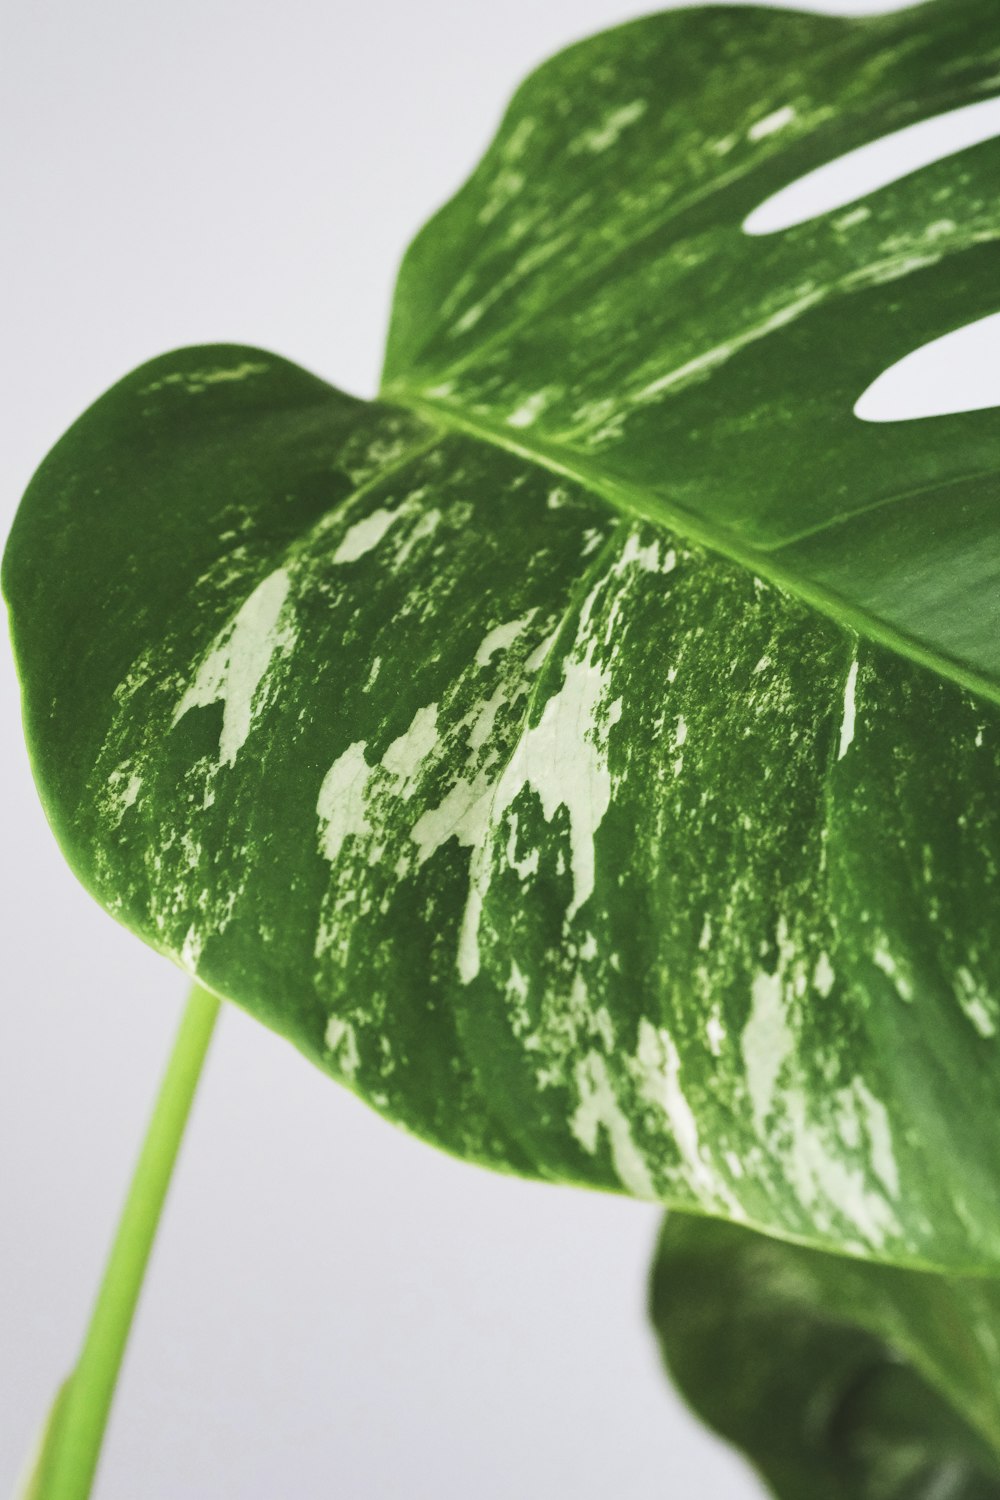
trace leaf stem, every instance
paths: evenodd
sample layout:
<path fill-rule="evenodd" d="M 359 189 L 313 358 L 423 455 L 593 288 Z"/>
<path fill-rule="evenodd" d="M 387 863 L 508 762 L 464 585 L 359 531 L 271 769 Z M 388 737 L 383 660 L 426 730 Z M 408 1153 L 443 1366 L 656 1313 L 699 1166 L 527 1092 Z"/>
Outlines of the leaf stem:
<path fill-rule="evenodd" d="M 58 1420 L 50 1421 L 29 1494 L 40 1500 L 85 1500 L 90 1495 L 121 1364 L 167 1192 L 220 1006 L 219 999 L 195 985 L 188 1000 L 137 1163 L 78 1362 L 58 1399 Z"/>

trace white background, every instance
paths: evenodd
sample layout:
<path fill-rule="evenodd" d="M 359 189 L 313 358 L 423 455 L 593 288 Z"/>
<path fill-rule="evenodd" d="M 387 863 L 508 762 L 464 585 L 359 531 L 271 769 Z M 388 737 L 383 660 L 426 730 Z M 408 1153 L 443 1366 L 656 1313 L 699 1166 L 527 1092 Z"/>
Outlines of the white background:
<path fill-rule="evenodd" d="M 254 1023 L 231 1012 L 219 1031 L 131 1346 L 97 1490 L 102 1500 L 282 1500 L 285 1496 L 423 1500 L 659 1496 L 736 1500 L 759 1493 L 739 1461 L 697 1428 L 663 1381 L 644 1317 L 645 1280 L 658 1214 L 646 1205 L 510 1181 L 451 1161 L 395 1132 Z M 475 163 L 512 88 L 532 65 L 570 40 L 636 13 L 625 0 L 279 0 L 178 0 L 156 6 L 137 0 L 7 0 L 0 38 L 2 265 L 0 508 L 3 533 L 33 468 L 71 419 L 136 363 L 181 344 L 228 340 L 271 347 L 360 395 L 374 392 L 395 266 L 409 237 Z M 67 873 L 36 803 L 21 740 L 14 675 L 6 654 L 0 663 L 2 1001 L 0 1059 L 0 1495 L 7 1494 L 57 1382 L 71 1362 L 185 986 L 179 974 L 104 917 Z M 816 6 L 847 13 L 884 6 Z"/>

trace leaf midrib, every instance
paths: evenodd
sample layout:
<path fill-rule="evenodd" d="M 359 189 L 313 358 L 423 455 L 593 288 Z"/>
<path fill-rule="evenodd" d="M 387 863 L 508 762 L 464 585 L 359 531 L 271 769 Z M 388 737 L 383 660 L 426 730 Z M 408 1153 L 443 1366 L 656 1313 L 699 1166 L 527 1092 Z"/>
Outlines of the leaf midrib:
<path fill-rule="evenodd" d="M 409 388 L 397 379 L 380 393 L 379 399 L 407 409 L 437 428 L 472 437 L 491 447 L 499 448 L 580 486 L 624 515 L 671 531 L 682 541 L 725 558 L 830 619 L 846 632 L 881 646 L 1000 707 L 1000 682 L 893 626 L 870 611 L 848 601 L 831 588 L 804 578 L 779 562 L 779 550 L 765 551 L 742 542 L 725 527 L 708 525 L 679 502 L 671 503 L 658 494 L 654 502 L 640 486 L 595 471 L 544 442 L 526 443 L 500 425 Z M 810 536 L 831 530 L 853 518 L 839 515 L 811 531 Z M 871 510 L 892 503 L 883 500 Z"/>

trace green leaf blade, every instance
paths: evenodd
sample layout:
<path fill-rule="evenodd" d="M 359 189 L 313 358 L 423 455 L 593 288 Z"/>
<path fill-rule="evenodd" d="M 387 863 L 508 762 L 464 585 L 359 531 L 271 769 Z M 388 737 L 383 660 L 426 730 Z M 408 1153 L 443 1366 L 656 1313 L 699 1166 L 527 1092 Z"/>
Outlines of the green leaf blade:
<path fill-rule="evenodd" d="M 904 125 L 995 96 L 995 12 L 981 0 L 939 1 L 878 19 L 839 19 L 773 11 L 694 8 L 653 16 L 585 42 L 545 64 L 516 97 L 494 144 L 459 196 L 422 232 L 403 267 L 386 367 L 386 394 L 469 419 L 566 468 L 612 500 L 625 493 L 647 515 L 743 563 L 842 622 L 996 700 L 1000 679 L 992 614 L 968 610 L 970 589 L 995 588 L 1000 564 L 993 501 L 1000 458 L 1000 419 L 993 409 L 920 422 L 869 424 L 852 414 L 864 390 L 896 360 L 954 328 L 996 311 L 998 140 L 987 141 L 902 178 L 857 205 L 762 238 L 741 228 L 752 208 L 806 172 Z"/>
<path fill-rule="evenodd" d="M 651 1311 L 665 1362 L 681 1393 L 701 1417 L 754 1464 L 779 1500 L 930 1500 L 945 1495 L 960 1500 L 988 1500 L 1000 1494 L 1000 1417 L 996 1333 L 1000 1296 L 995 1281 L 949 1278 L 866 1264 L 766 1239 L 735 1226 L 671 1215 L 662 1233 L 651 1285 Z"/>
<path fill-rule="evenodd" d="M 854 639 L 738 568 L 611 508 L 559 475 L 389 408 L 364 407 L 256 351 L 182 351 L 119 385 L 66 439 L 37 481 L 6 557 L 30 736 L 57 828 L 74 867 L 104 905 L 201 981 L 244 1005 L 398 1122 L 468 1159 L 722 1214 L 889 1260 L 995 1264 L 1000 1184 L 972 1142 L 979 1139 L 982 1100 L 997 1095 L 995 983 L 987 940 L 999 836 L 990 799 L 1000 755 L 998 716 L 953 687 Z M 939 910 L 953 882 L 940 933 L 910 898 L 911 854 L 916 829 L 945 866 L 928 896 Z M 123 522 L 141 479 L 154 515 L 170 516 L 170 575 L 161 548 Z M 272 382 L 265 425 L 249 377 L 204 381 L 203 371 L 257 367 Z M 61 577 L 75 559 L 77 594 L 49 576 L 42 628 L 22 600 L 40 586 L 39 564 Z M 89 648 L 93 671 L 69 671 L 63 657 L 74 627 Z M 135 471 L 99 465 L 109 424 Z M 968 854 L 956 858 L 953 813 L 974 807 Z M 976 1076 L 976 1108 L 956 1109 L 954 1081 Z M 879 882 L 862 910 L 855 891 L 879 853 Z M 934 767 L 940 817 L 929 829 L 927 765 Z"/>
<path fill-rule="evenodd" d="M 34 766 L 52 822 L 75 870 L 108 910 L 213 990 L 236 1000 L 390 1118 L 460 1156 L 506 1170 L 634 1194 L 875 1260 L 967 1270 L 1000 1266 L 1000 1180 L 989 1122 L 1000 1117 L 1000 953 L 994 940 L 1000 877 L 1000 725 L 986 597 L 995 564 L 996 413 L 906 425 L 907 454 L 929 483 L 897 495 L 896 432 L 851 421 L 837 382 L 876 362 L 873 339 L 837 351 L 828 385 L 821 371 L 843 313 L 866 325 L 876 303 L 914 333 L 915 288 L 841 268 L 815 301 L 788 289 L 835 250 L 875 268 L 889 222 L 934 180 L 974 203 L 991 144 L 875 195 L 876 240 L 833 245 L 822 222 L 732 248 L 750 202 L 836 148 L 953 100 L 928 91 L 927 58 L 950 55 L 955 99 L 985 87 L 981 50 L 967 51 L 974 0 L 870 24 L 725 8 L 653 17 L 553 62 L 527 86 L 483 172 L 418 241 L 404 270 L 385 402 L 359 403 L 272 355 L 244 348 L 182 350 L 131 375 L 85 415 L 42 466 L 21 509 L 3 562 Z M 648 383 L 695 360 L 647 406 L 609 407 L 577 432 L 552 414 L 621 381 L 628 360 Z M 968 242 L 908 275 L 956 273 L 982 301 L 995 227 L 985 207 Z M 593 302 L 569 308 L 582 282 L 546 230 L 553 191 L 568 215 L 578 201 Z M 494 274 L 522 191 L 531 203 L 515 283 Z M 662 84 L 656 107 L 606 118 L 630 62 L 629 86 Z M 512 140 L 533 168 L 484 219 Z M 499 296 L 463 331 L 455 321 L 478 276 L 493 277 Z M 816 101 L 824 78 L 851 95 L 843 120 Z M 746 46 L 748 72 L 728 105 L 726 60 Z M 742 122 L 739 148 L 713 149 L 724 110 Z M 697 98 L 689 152 L 671 98 Z M 597 210 L 611 187 L 626 228 Z M 443 275 L 458 299 L 439 327 Z M 802 107 L 782 115 L 790 78 Z"/>

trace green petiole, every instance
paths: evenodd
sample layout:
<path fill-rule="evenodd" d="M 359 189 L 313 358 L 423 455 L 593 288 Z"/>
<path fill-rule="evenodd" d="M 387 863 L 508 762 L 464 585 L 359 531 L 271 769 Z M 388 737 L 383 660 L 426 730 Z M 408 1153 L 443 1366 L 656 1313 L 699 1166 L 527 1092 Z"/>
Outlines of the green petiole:
<path fill-rule="evenodd" d="M 41 1439 L 39 1451 L 21 1492 L 22 1500 L 86 1500 L 90 1496 L 119 1373 L 162 1210 L 220 1006 L 216 997 L 196 985 L 188 1000 L 137 1163 L 78 1362 L 57 1395 Z"/>

